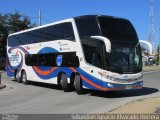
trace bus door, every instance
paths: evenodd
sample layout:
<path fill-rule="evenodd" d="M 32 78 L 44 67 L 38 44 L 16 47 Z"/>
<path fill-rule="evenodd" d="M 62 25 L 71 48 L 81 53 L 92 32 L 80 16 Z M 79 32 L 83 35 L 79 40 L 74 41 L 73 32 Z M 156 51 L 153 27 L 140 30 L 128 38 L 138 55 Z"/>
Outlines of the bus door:
<path fill-rule="evenodd" d="M 89 38 L 83 42 L 82 43 L 84 53 L 86 62 L 87 63 L 89 67 L 88 72 L 90 74 L 89 76 L 90 88 L 93 89 L 99 90 L 100 88 L 99 86 L 103 85 L 101 84 L 102 80 L 102 76 L 103 60 L 103 45 L 104 45 L 103 41 L 97 39 Z"/>

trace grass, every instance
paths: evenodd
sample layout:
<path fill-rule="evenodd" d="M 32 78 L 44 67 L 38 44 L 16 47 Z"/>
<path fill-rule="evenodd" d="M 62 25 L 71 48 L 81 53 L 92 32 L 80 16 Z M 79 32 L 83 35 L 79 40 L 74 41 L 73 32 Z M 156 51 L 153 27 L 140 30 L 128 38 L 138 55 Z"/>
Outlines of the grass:
<path fill-rule="evenodd" d="M 154 66 L 143 66 L 143 71 L 149 71 L 160 70 L 160 66 L 156 65 L 152 65 Z"/>

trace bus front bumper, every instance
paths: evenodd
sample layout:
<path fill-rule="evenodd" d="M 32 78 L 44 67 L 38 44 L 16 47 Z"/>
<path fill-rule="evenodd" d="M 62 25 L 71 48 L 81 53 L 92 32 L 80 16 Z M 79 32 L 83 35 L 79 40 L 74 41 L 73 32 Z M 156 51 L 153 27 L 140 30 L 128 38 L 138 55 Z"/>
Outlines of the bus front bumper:
<path fill-rule="evenodd" d="M 137 82 L 125 84 L 111 83 L 106 83 L 106 88 L 109 88 L 106 90 L 110 91 L 123 90 L 130 90 L 141 89 L 143 86 L 143 81 L 137 81 Z"/>

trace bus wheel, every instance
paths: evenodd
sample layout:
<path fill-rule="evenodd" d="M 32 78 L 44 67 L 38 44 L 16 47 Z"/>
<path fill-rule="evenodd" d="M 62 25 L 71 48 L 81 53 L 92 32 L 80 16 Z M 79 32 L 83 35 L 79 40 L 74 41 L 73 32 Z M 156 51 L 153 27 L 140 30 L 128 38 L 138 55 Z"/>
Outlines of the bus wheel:
<path fill-rule="evenodd" d="M 74 81 L 74 86 L 77 93 L 78 94 L 83 94 L 84 92 L 84 90 L 82 86 L 82 81 L 79 75 L 76 75 Z"/>
<path fill-rule="evenodd" d="M 69 90 L 69 85 L 67 81 L 67 77 L 64 73 L 63 75 L 62 73 L 60 83 L 62 87 L 62 89 L 65 91 L 63 92 L 68 92 Z"/>
<path fill-rule="evenodd" d="M 18 73 L 18 70 L 16 70 L 15 73 L 15 80 L 19 83 L 21 83 L 22 82 Z"/>
<path fill-rule="evenodd" d="M 22 71 L 21 78 L 21 79 L 24 84 L 28 84 L 27 76 L 25 71 Z"/>

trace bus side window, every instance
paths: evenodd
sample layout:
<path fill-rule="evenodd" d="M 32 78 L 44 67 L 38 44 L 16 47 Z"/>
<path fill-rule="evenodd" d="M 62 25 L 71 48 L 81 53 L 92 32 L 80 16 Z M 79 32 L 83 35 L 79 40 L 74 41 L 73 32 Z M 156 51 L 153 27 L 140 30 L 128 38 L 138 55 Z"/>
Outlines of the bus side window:
<path fill-rule="evenodd" d="M 47 59 L 46 59 L 44 54 L 39 54 L 38 57 L 38 66 L 42 66 L 46 65 L 47 61 Z"/>
<path fill-rule="evenodd" d="M 56 61 L 56 59 L 58 55 L 62 55 L 63 57 L 62 63 L 61 67 L 79 67 L 79 59 L 76 55 L 76 52 L 68 52 L 63 53 L 50 53 L 38 54 L 34 54 L 26 55 L 25 58 L 25 62 L 27 66 L 57 66 Z"/>
<path fill-rule="evenodd" d="M 101 67 L 101 57 L 98 52 L 92 52 L 91 61 L 92 64 L 98 67 Z"/>
<path fill-rule="evenodd" d="M 67 53 L 66 55 L 66 52 L 63 56 L 62 65 L 64 67 L 79 67 L 79 65 L 80 65 L 78 56 L 76 56 L 76 53 Z"/>
<path fill-rule="evenodd" d="M 37 61 L 37 56 L 33 54 L 32 56 L 31 54 L 31 60 L 30 61 L 32 66 L 36 66 L 38 62 L 37 63 L 38 59 Z"/>
<path fill-rule="evenodd" d="M 102 64 L 103 64 L 102 60 L 103 54 L 103 49 L 102 45 L 103 45 L 102 41 L 94 39 L 88 38 L 86 38 L 82 40 L 82 44 L 85 57 L 85 60 L 89 63 L 97 67 L 102 68 Z"/>
<path fill-rule="evenodd" d="M 25 61 L 26 65 L 31 66 L 37 66 L 38 61 L 37 56 L 38 55 L 32 54 L 28 55 L 25 56 Z"/>

